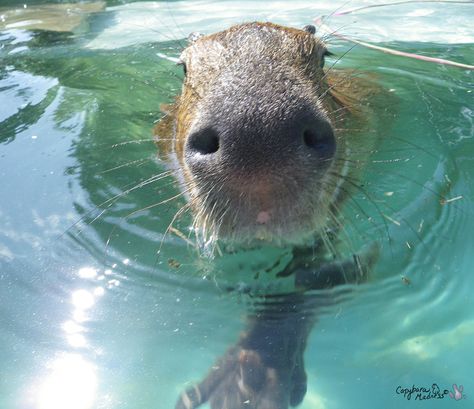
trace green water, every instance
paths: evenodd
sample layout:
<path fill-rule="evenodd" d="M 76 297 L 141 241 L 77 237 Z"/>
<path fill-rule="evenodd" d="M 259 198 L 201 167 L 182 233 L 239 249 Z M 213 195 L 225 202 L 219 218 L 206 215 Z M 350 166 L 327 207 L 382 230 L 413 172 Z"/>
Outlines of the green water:
<path fill-rule="evenodd" d="M 257 292 L 280 291 L 287 281 L 274 279 L 278 264 L 289 258 L 289 249 L 266 248 L 208 259 L 175 232 L 189 236 L 190 217 L 177 218 L 172 232 L 167 229 L 183 202 L 178 188 L 172 177 L 148 179 L 165 171 L 151 139 L 153 124 L 160 118 L 159 105 L 170 101 L 180 90 L 181 70 L 160 55 L 178 57 L 186 33 L 193 30 L 212 31 L 238 21 L 265 19 L 301 26 L 310 23 L 311 18 L 335 9 L 336 3 L 297 2 L 293 5 L 241 2 L 110 3 L 111 9 L 92 15 L 72 33 L 34 32 L 4 27 L 0 34 L 0 409 L 172 408 L 181 389 L 200 378 L 242 331 L 249 297 L 227 289 L 248 287 Z M 357 248 L 376 241 L 383 249 L 371 282 L 356 289 L 349 299 L 321 311 L 306 352 L 309 389 L 301 408 L 473 408 L 474 393 L 474 285 L 472 280 L 473 252 L 474 145 L 474 72 L 381 54 L 358 47 L 346 54 L 338 66 L 369 73 L 388 93 L 378 104 L 380 144 L 363 178 L 364 189 L 346 207 L 347 241 Z M 474 33 L 464 21 L 474 14 L 474 5 L 443 6 L 413 5 L 361 13 L 358 35 L 382 35 L 383 45 L 397 49 L 474 64 Z M 396 394 L 396 387 L 429 386 L 434 383 L 452 391 L 452 384 L 464 385 L 464 400 L 409 401 Z M 333 38 L 328 46 L 337 55 L 343 55 L 351 45 Z M 332 25 L 339 28 L 350 20 L 333 18 Z M 420 29 L 420 41 L 413 40 L 413 26 Z"/>

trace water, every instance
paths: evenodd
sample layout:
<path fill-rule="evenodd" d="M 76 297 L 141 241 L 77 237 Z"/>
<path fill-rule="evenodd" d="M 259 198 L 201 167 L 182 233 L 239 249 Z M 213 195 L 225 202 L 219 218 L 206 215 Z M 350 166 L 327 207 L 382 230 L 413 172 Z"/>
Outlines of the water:
<path fill-rule="evenodd" d="M 341 5 L 351 7 L 367 3 L 321 2 L 204 2 L 110 3 L 105 11 L 92 15 L 71 32 L 33 32 L 3 25 L 0 35 L 0 409 L 171 408 L 183 387 L 202 378 L 218 356 L 234 343 L 243 328 L 249 297 L 231 289 L 249 289 L 254 293 L 283 291 L 289 283 L 274 278 L 279 266 L 289 259 L 289 249 L 268 248 L 206 259 L 185 239 L 191 219 L 182 217 L 166 232 L 177 210 L 183 205 L 178 188 L 171 178 L 164 177 L 150 184 L 140 183 L 164 171 L 151 138 L 153 125 L 159 118 L 159 104 L 169 102 L 180 90 L 180 70 L 162 55 L 177 57 L 188 31 L 215 31 L 236 22 L 260 19 L 301 26 Z M 473 76 L 469 71 L 396 57 L 357 47 L 344 56 L 338 66 L 368 72 L 387 92 L 378 103 L 381 141 L 364 176 L 365 193 L 359 192 L 345 210 L 351 245 L 357 247 L 375 241 L 383 246 L 370 283 L 360 287 L 342 302 L 322 309 L 306 350 L 309 389 L 301 408 L 337 408 L 472 407 L 474 319 L 472 271 L 473 159 Z M 473 5 L 439 5 L 423 3 L 368 10 L 329 19 L 328 24 L 346 34 L 396 49 L 474 64 Z M 413 402 L 396 393 L 396 387 L 429 386 L 434 383 L 451 391 L 453 383 L 464 387 L 465 398 Z M 341 56 L 351 45 L 333 38 L 328 47 Z M 20 13 L 15 22 L 27 20 Z"/>

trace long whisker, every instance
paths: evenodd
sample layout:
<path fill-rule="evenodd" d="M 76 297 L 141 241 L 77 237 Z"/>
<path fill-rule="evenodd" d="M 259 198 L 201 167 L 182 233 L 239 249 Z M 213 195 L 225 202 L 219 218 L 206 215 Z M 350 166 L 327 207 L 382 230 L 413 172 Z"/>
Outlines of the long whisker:
<path fill-rule="evenodd" d="M 110 241 L 115 231 L 122 225 L 123 221 L 139 213 L 150 209 L 167 203 L 187 193 L 187 191 L 185 190 L 169 198 L 163 200 L 159 202 L 139 209 L 132 212 L 121 218 L 121 221 L 113 227 L 109 234 L 106 244 L 104 254 L 104 258 L 106 258 Z"/>
<path fill-rule="evenodd" d="M 181 215 L 183 213 L 189 209 L 191 208 L 191 203 L 187 202 L 176 212 L 164 233 L 158 249 L 156 252 L 157 255 L 161 253 L 162 247 L 166 238 L 166 237 L 171 230 L 172 227 L 174 223 Z"/>
<path fill-rule="evenodd" d="M 134 165 L 138 165 L 136 166 L 138 167 L 148 162 L 152 161 L 152 159 L 148 158 L 142 158 L 144 159 L 139 159 L 130 161 L 120 165 L 110 168 L 100 172 L 97 173 L 100 174 L 104 174 L 108 173 L 127 167 Z"/>
<path fill-rule="evenodd" d="M 146 179 L 137 184 L 134 182 L 125 186 L 126 187 L 131 185 L 135 185 L 131 188 L 127 189 L 108 199 L 104 201 L 92 209 L 88 211 L 80 218 L 65 230 L 58 238 L 61 238 L 80 223 L 87 217 L 96 211 L 104 206 L 107 206 L 98 213 L 88 224 L 89 225 L 93 224 L 97 220 L 119 199 L 127 195 L 133 191 L 172 175 L 176 171 L 172 170 L 168 170 L 163 172 L 159 174 Z M 79 235 L 81 232 L 79 230 Z"/>
<path fill-rule="evenodd" d="M 357 180 L 353 180 L 347 175 L 342 175 L 336 172 L 332 171 L 329 173 L 338 178 L 341 178 L 351 186 L 360 191 L 361 191 L 374 207 L 381 217 L 385 229 L 388 237 L 390 237 L 388 225 L 383 213 L 379 206 L 376 202 L 363 186 L 360 185 Z"/>
<path fill-rule="evenodd" d="M 411 226 L 411 225 L 405 218 L 401 217 L 400 219 L 409 229 L 417 238 L 420 244 L 426 247 L 425 243 L 424 243 L 423 239 L 417 230 Z M 350 184 L 362 191 L 363 191 L 366 196 L 369 197 L 367 191 L 361 186 L 354 182 L 351 182 L 350 177 L 345 176 L 345 180 Z M 376 202 L 372 200 L 372 204 L 378 209 L 380 215 L 383 216 L 382 219 L 386 225 L 385 218 L 393 222 L 394 221 L 391 217 L 380 211 L 380 209 L 376 203 Z M 387 203 L 383 203 L 387 208 L 394 213 L 398 212 L 394 208 Z M 388 225 L 387 228 L 388 230 Z"/>

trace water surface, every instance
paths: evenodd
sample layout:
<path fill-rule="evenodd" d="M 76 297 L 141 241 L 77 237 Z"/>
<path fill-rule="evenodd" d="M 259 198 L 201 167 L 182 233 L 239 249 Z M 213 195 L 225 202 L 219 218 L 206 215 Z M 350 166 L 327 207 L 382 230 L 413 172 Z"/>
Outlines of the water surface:
<path fill-rule="evenodd" d="M 0 409 L 171 408 L 183 387 L 201 378 L 243 329 L 249 296 L 229 289 L 249 289 L 255 293 L 283 291 L 288 282 L 274 279 L 279 265 L 289 258 L 289 249 L 268 248 L 223 256 L 211 260 L 195 249 L 188 216 L 178 218 L 168 230 L 175 214 L 185 203 L 173 178 L 159 175 L 167 169 L 158 161 L 151 131 L 160 116 L 159 107 L 179 92 L 182 73 L 167 57 L 177 57 L 189 31 L 211 32 L 241 21 L 268 20 L 300 27 L 340 6 L 349 8 L 368 3 L 352 2 L 179 2 L 110 2 L 104 11 L 92 14 L 71 32 L 35 31 L 4 25 L 0 34 L 0 363 Z M 378 106 L 380 143 L 363 177 L 363 188 L 345 208 L 348 241 L 353 249 L 377 240 L 383 250 L 370 283 L 355 289 L 345 301 L 322 310 L 305 354 L 310 388 L 301 408 L 339 408 L 472 407 L 474 319 L 472 272 L 474 107 L 472 71 L 401 58 L 355 46 L 333 37 L 328 48 L 338 56 L 344 55 L 338 66 L 369 74 L 386 91 L 385 103 Z M 421 3 L 367 10 L 326 20 L 338 32 L 399 50 L 474 64 L 473 6 Z M 452 384 L 464 385 L 465 399 L 415 402 L 396 394 L 396 387 L 429 386 L 434 383 L 452 391 Z M 10 0 L 5 6 L 24 5 Z"/>

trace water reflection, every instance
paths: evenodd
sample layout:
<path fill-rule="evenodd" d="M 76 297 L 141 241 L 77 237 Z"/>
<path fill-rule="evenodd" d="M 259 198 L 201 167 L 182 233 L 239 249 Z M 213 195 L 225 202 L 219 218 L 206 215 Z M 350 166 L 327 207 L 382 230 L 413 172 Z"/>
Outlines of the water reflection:
<path fill-rule="evenodd" d="M 81 290 L 74 291 L 72 295 L 72 302 L 75 307 L 80 310 L 85 310 L 89 309 L 94 305 L 95 301 L 94 297 L 92 293 L 86 290 L 81 289 Z"/>
<path fill-rule="evenodd" d="M 95 278 L 97 275 L 97 270 L 91 267 L 82 267 L 84 268 L 80 268 L 78 272 L 79 277 L 84 278 Z"/>
<path fill-rule="evenodd" d="M 91 408 L 96 398 L 97 386 L 98 386 L 97 369 L 93 364 L 87 361 L 80 354 L 66 353 L 58 356 L 49 364 L 50 371 L 44 382 L 40 385 L 39 390 L 37 404 L 37 409 L 86 409 Z"/>
<path fill-rule="evenodd" d="M 34 389 L 32 406 L 36 409 L 87 409 L 92 408 L 97 400 L 98 384 L 97 366 L 78 352 L 58 352 L 54 358 L 47 365 L 47 374 L 45 380 L 42 374 L 38 377 L 39 381 Z M 121 282 L 115 278 L 112 278 L 113 270 L 107 270 L 102 273 L 93 267 L 86 266 L 79 269 L 76 274 L 82 280 L 83 288 L 74 289 L 69 297 L 72 305 L 71 318 L 62 323 L 61 327 L 67 344 L 66 349 L 81 350 L 86 351 L 93 348 L 86 336 L 87 330 L 86 322 L 90 320 L 91 311 L 97 304 L 98 299 L 106 293 L 104 287 L 109 288 L 116 287 Z M 93 349 L 94 355 L 100 355 L 100 350 Z M 96 282 L 103 284 L 94 286 Z"/>

